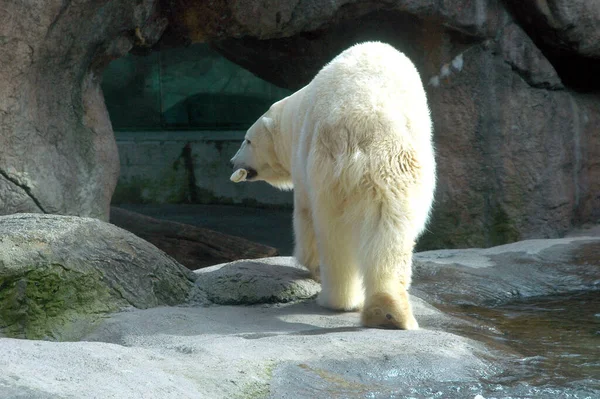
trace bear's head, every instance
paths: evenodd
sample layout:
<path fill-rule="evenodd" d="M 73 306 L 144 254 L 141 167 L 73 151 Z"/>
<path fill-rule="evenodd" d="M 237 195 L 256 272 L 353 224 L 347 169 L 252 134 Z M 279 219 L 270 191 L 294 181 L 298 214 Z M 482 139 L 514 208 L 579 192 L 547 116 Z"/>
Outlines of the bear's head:
<path fill-rule="evenodd" d="M 280 189 L 292 189 L 290 170 L 282 161 L 290 156 L 283 153 L 287 147 L 283 142 L 284 138 L 280 132 L 280 112 L 283 104 L 283 100 L 272 105 L 269 110 L 252 125 L 247 132 L 241 146 L 231 161 L 235 170 L 244 168 L 247 172 L 246 181 L 264 181 Z"/>

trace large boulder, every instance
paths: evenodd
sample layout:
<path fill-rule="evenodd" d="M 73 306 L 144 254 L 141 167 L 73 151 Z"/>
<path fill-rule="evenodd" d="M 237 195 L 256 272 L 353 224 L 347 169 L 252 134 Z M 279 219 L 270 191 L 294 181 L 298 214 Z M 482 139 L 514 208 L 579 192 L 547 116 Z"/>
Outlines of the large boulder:
<path fill-rule="evenodd" d="M 107 314 L 126 307 L 147 308 L 163 305 L 176 305 L 187 301 L 192 293 L 194 276 L 184 267 L 152 245 L 132 234 L 114 226 L 95 219 L 52 215 L 22 214 L 0 217 L 0 333 L 9 336 L 27 338 L 69 340 L 79 339 L 97 324 Z"/>

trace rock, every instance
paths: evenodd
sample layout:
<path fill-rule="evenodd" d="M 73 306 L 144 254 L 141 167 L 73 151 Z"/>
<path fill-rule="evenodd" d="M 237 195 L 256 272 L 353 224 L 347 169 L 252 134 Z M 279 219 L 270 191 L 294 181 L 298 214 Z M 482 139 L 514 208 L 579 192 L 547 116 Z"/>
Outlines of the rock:
<path fill-rule="evenodd" d="M 102 71 L 110 61 L 127 53 L 136 41 L 135 30 L 151 36 L 155 26 L 164 26 L 164 22 L 153 14 L 155 0 L 133 2 L 121 0 L 108 1 L 86 0 L 75 2 L 52 0 L 35 4 L 25 1 L 12 1 L 3 5 L 0 15 L 0 158 L 0 214 L 23 212 L 53 213 L 95 217 L 108 221 L 109 204 L 119 173 L 119 164 L 116 144 L 100 86 Z"/>
<path fill-rule="evenodd" d="M 214 303 L 226 305 L 247 305 L 265 303 L 284 303 L 312 298 L 320 292 L 320 285 L 310 278 L 308 271 L 297 264 L 293 258 L 289 257 L 282 258 L 267 258 L 254 261 L 244 260 L 222 265 L 206 268 L 197 272 L 196 285 L 206 294 L 208 299 Z"/>
<path fill-rule="evenodd" d="M 123 230 L 95 219 L 50 215 L 20 214 L 0 217 L 0 332 L 8 336 L 40 339 L 75 340 L 87 333 L 109 313 L 130 306 L 143 309 L 163 305 L 174 305 L 187 301 L 192 293 L 194 276 L 186 269 L 154 246 Z"/>
<path fill-rule="evenodd" d="M 111 316 L 80 342 L 57 343 L 0 338 L 0 387 L 11 397 L 141 397 L 148 398 L 237 397 L 313 398 L 318 397 L 435 397 L 454 398 L 477 397 L 533 397 L 545 399 L 560 397 L 595 397 L 600 393 L 592 380 L 571 384 L 558 377 L 561 368 L 547 369 L 536 363 L 530 371 L 524 363 L 540 357 L 535 354 L 523 355 L 510 345 L 510 336 L 490 325 L 469 316 L 472 311 L 455 305 L 471 303 L 481 306 L 490 301 L 506 301 L 515 299 L 505 292 L 516 287 L 523 296 L 598 288 L 598 267 L 600 259 L 600 238 L 584 236 L 558 240 L 533 240 L 487 249 L 435 251 L 416 254 L 412 303 L 422 330 L 402 331 L 367 329 L 360 327 L 357 312 L 337 313 L 318 307 L 313 299 L 251 306 L 208 306 L 162 307 L 118 313 Z M 197 271 L 198 285 L 219 300 L 235 297 L 231 290 L 241 290 L 233 281 L 238 275 L 257 289 L 277 291 L 301 282 L 306 276 L 291 258 L 269 258 L 247 262 L 236 262 Z M 552 384 L 539 386 L 528 373 L 547 376 Z M 270 297 L 265 293 L 260 296 L 269 301 L 287 301 L 301 297 Z M 459 319 L 444 313 L 454 305 L 453 313 L 463 313 Z M 251 282 L 251 274 L 264 283 Z M 459 335 L 468 332 L 476 340 Z M 283 278 L 278 278 L 277 268 L 281 268 Z M 229 281 L 215 287 L 214 281 Z M 442 311 L 428 304 L 434 302 Z"/>
<path fill-rule="evenodd" d="M 189 269 L 193 270 L 220 263 L 229 262 L 240 259 L 251 259 L 269 257 L 277 255 L 277 250 L 274 248 L 222 233 L 181 223 L 161 220 L 116 207 L 111 207 L 110 222 L 124 229 L 129 231 L 153 244 L 171 256 Z"/>
<path fill-rule="evenodd" d="M 456 65 L 430 79 L 429 98 L 434 119 L 439 178 L 430 232 L 420 241 L 421 248 L 484 247 L 533 238 L 560 237 L 581 222 L 598 220 L 599 198 L 596 194 L 600 188 L 595 177 L 600 172 L 594 160 L 600 152 L 600 137 L 593 132 L 600 121 L 600 102 L 594 97 L 567 91 L 541 90 L 524 80 L 522 70 L 515 73 L 515 67 L 507 63 L 500 47 L 491 41 L 470 47 L 447 64 Z M 543 76 L 531 70 L 527 75 L 533 79 Z M 551 86 L 551 79 L 537 80 Z"/>
<path fill-rule="evenodd" d="M 424 19 L 431 19 L 460 31 L 474 35 L 491 36 L 504 17 L 504 9 L 497 1 L 489 0 L 474 2 L 470 0 L 454 0 L 446 4 L 437 6 L 430 0 L 399 0 L 384 2 L 371 2 L 366 4 L 353 0 L 337 0 L 324 3 L 318 0 L 285 1 L 262 0 L 250 2 L 235 0 L 223 0 L 200 3 L 188 0 L 175 0 L 170 3 L 169 22 L 174 32 L 168 34 L 183 36 L 182 41 L 195 42 L 226 38 L 239 38 L 247 36 L 263 40 L 289 37 L 303 33 L 323 30 L 340 21 L 351 21 L 373 12 L 392 13 L 402 13 Z"/>
<path fill-rule="evenodd" d="M 517 17 L 524 25 L 528 32 L 546 45 L 564 52 L 595 58 L 600 58 L 600 9 L 600 3 L 593 0 L 548 0 L 533 2 L 525 2 L 518 0 L 508 0 L 507 2 Z"/>
<path fill-rule="evenodd" d="M 556 90 L 565 88 L 561 80 L 553 66 L 527 35 L 515 22 L 506 26 L 503 30 L 499 43 L 504 60 L 532 87 L 542 88 Z"/>
<path fill-rule="evenodd" d="M 525 2 L 517 0 L 506 0 L 506 4 L 519 23 L 553 64 L 565 84 L 577 91 L 597 93 L 600 88 L 600 75 L 596 72 L 600 67 L 600 31 L 598 27 L 600 23 L 600 4 L 593 0 L 549 0 L 533 2 Z"/>
<path fill-rule="evenodd" d="M 413 272 L 413 289 L 418 290 L 428 302 L 440 304 L 475 305 L 497 305 L 520 299 L 569 293 L 579 291 L 594 291 L 600 289 L 600 239 L 597 234 L 595 237 L 585 236 L 547 240 L 529 240 L 486 249 L 447 250 L 429 251 L 415 254 Z"/>

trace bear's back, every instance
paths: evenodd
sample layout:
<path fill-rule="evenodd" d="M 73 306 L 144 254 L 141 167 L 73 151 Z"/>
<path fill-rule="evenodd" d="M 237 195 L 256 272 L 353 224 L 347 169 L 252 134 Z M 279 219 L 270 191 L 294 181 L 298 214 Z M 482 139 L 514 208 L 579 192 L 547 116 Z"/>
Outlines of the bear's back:
<path fill-rule="evenodd" d="M 344 51 L 323 68 L 309 85 L 312 102 L 313 119 L 320 121 L 321 125 L 333 129 L 341 125 L 356 124 L 364 126 L 383 126 L 388 128 L 374 130 L 369 128 L 373 134 L 399 135 L 405 140 L 423 139 L 429 143 L 431 132 L 431 122 L 425 92 L 418 71 L 409 58 L 389 45 L 377 42 L 366 42 L 354 46 Z M 384 137 L 371 137 L 378 140 Z M 411 126 L 408 131 L 405 126 Z"/>

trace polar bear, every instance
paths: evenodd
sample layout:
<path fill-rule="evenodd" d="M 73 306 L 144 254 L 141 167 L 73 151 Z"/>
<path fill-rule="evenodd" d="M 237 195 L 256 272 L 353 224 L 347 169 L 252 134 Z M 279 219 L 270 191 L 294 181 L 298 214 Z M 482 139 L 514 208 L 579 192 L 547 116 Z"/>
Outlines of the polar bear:
<path fill-rule="evenodd" d="M 348 48 L 325 66 L 307 86 L 276 103 L 250 127 L 240 148 L 231 161 L 234 167 L 233 181 L 264 181 L 281 189 L 294 189 L 294 208 L 295 258 L 323 285 L 317 301 L 323 307 L 344 311 L 361 310 L 362 324 L 368 327 L 418 329 L 418 324 L 413 314 L 408 295 L 414 243 L 425 227 L 433 200 L 436 179 L 431 117 L 423 85 L 415 66 L 405 55 L 385 43 L 367 42 Z"/>

